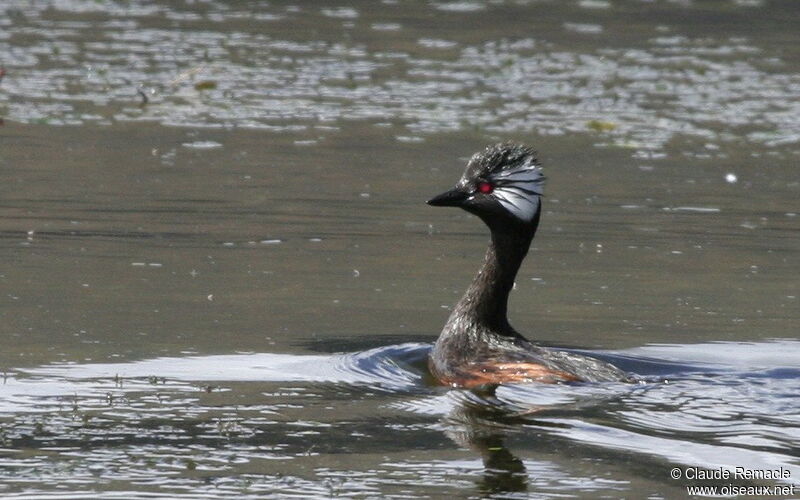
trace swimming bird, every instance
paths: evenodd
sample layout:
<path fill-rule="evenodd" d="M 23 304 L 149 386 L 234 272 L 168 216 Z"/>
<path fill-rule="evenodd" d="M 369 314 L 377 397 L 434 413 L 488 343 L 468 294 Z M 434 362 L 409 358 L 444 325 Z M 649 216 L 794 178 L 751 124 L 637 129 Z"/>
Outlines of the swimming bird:
<path fill-rule="evenodd" d="M 491 145 L 471 157 L 462 176 L 454 188 L 428 200 L 428 205 L 459 207 L 479 217 L 490 228 L 491 240 L 482 266 L 462 297 L 453 309 L 429 356 L 429 365 L 432 373 L 442 384 L 467 388 L 508 383 L 542 382 L 547 383 L 619 381 L 632 381 L 630 376 L 609 363 L 590 357 L 537 345 L 529 341 L 509 324 L 507 317 L 507 302 L 520 266 L 527 253 L 540 221 L 545 177 L 533 149 L 519 144 L 501 143 Z"/>

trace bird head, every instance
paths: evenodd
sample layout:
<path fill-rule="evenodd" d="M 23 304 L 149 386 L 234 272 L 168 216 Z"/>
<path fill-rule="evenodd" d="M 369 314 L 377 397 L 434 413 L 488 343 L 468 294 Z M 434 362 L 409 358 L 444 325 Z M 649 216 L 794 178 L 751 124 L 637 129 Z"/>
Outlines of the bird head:
<path fill-rule="evenodd" d="M 545 179 L 534 150 L 526 146 L 510 143 L 499 143 L 488 147 L 472 156 L 468 163 L 463 175 L 454 188 L 430 199 L 427 203 L 433 206 L 450 206 L 459 207 L 480 217 L 490 228 L 499 223 L 524 224 L 536 224 L 541 204 L 541 199 Z"/>

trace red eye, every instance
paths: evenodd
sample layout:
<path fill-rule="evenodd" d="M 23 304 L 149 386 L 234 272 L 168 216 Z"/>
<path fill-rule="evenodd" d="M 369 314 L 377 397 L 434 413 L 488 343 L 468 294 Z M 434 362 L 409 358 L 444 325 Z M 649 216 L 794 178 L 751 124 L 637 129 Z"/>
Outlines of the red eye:
<path fill-rule="evenodd" d="M 494 188 L 493 185 L 487 182 L 481 182 L 477 184 L 477 189 L 480 193 L 487 194 L 492 193 Z"/>

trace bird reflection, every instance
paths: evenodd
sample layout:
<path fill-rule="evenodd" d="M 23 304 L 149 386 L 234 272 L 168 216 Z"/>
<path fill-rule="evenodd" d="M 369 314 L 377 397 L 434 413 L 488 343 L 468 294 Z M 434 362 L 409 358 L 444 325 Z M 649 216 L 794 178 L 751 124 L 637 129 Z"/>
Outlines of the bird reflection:
<path fill-rule="evenodd" d="M 506 446 L 504 442 L 509 433 L 526 421 L 530 422 L 528 417 L 538 410 L 534 408 L 522 411 L 500 404 L 495 398 L 493 389 L 482 391 L 450 392 L 458 401 L 444 420 L 448 427 L 445 434 L 461 447 L 472 449 L 482 457 L 485 472 L 477 482 L 478 489 L 484 493 L 524 492 L 528 491 L 528 473 L 522 460 L 514 455 Z"/>

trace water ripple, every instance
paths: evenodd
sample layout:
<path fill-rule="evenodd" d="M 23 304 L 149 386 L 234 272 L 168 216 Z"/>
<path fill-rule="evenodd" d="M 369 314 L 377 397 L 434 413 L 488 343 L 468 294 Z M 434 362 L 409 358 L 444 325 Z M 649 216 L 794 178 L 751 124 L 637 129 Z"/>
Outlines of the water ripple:
<path fill-rule="evenodd" d="M 567 443 L 609 453 L 639 454 L 648 461 L 657 458 L 686 466 L 763 469 L 785 468 L 793 478 L 800 477 L 800 465 L 796 456 L 800 423 L 797 415 L 800 374 L 796 340 L 777 340 L 759 343 L 721 343 L 690 345 L 657 345 L 598 355 L 645 376 L 646 384 L 509 385 L 488 393 L 452 390 L 428 385 L 425 364 L 429 344 L 402 344 L 346 354 L 322 355 L 243 354 L 162 358 L 126 363 L 88 364 L 57 364 L 17 370 L 0 385 L 1 456 L 5 466 L 0 475 L 0 486 L 20 485 L 13 474 L 36 467 L 50 481 L 65 481 L 64 470 L 69 470 L 73 491 L 97 478 L 96 463 L 108 468 L 138 496 L 147 497 L 144 478 L 155 477 L 160 485 L 179 492 L 182 481 L 192 485 L 194 470 L 222 475 L 220 488 L 231 486 L 229 473 L 263 461 L 295 461 L 326 454 L 343 445 L 361 454 L 413 449 L 425 441 L 449 439 L 466 448 L 479 450 L 489 462 L 509 452 L 501 443 L 501 436 L 531 446 L 534 442 Z M 376 467 L 342 491 L 384 491 L 381 478 L 405 467 L 414 468 L 417 480 L 433 463 L 394 462 Z M 286 476 L 260 477 L 255 483 L 313 494 L 333 476 L 318 469 L 318 482 L 286 481 Z M 58 458 L 45 465 L 40 459 L 17 454 L 21 448 L 35 449 Z M 537 476 L 554 489 L 566 476 L 560 471 Z M 445 470 L 471 470 L 479 464 L 441 462 Z M 550 466 L 527 459 L 524 465 L 540 474 Z M 386 433 L 405 435 L 410 441 L 388 437 Z M 588 482 L 586 488 L 616 488 Z M 533 442 L 523 439 L 532 431 L 539 436 Z M 175 476 L 169 471 L 188 471 L 192 474 Z"/>
<path fill-rule="evenodd" d="M 416 135 L 477 128 L 495 133 L 536 132 L 540 134 L 596 133 L 600 144 L 650 151 L 661 148 L 677 134 L 711 142 L 749 141 L 770 147 L 798 142 L 800 108 L 796 97 L 800 78 L 781 53 L 761 47 L 758 41 L 738 34 L 693 36 L 674 34 L 666 20 L 637 21 L 638 37 L 632 40 L 624 6 L 604 24 L 565 23 L 575 33 L 529 22 L 537 6 L 514 6 L 519 15 L 509 19 L 503 34 L 483 41 L 443 38 L 444 33 L 463 38 L 451 23 L 465 16 L 477 31 L 486 18 L 487 2 L 454 2 L 417 7 L 423 17 L 443 8 L 457 16 L 437 28 L 394 23 L 405 7 L 379 4 L 306 12 L 263 3 L 238 12 L 224 2 L 162 6 L 136 0 L 119 4 L 65 0 L 30 2 L 24 14 L 7 4 L 0 12 L 14 20 L 0 40 L 0 51 L 8 54 L 0 95 L 0 112 L 12 120 L 58 124 L 109 123 L 147 120 L 175 126 L 241 127 L 300 133 L 319 124 L 355 121 L 390 123 Z M 376 43 L 363 41 L 361 36 L 341 38 L 341 30 L 363 17 L 369 26 L 394 26 Z M 315 23 L 316 40 L 299 40 L 274 26 L 279 18 L 282 23 Z M 692 7 L 671 5 L 665 15 L 682 19 Z M 75 15 L 106 15 L 104 22 L 79 21 Z M 593 48 L 574 43 L 574 37 L 593 36 Z M 582 17 L 580 6 L 566 7 L 565 17 Z M 243 17 L 266 29 L 241 25 Z M 406 43 L 408 35 L 419 41 L 414 48 Z M 619 47 L 620 36 L 627 36 L 628 45 Z M 766 11 L 752 8 L 752 15 L 766 15 Z"/>

